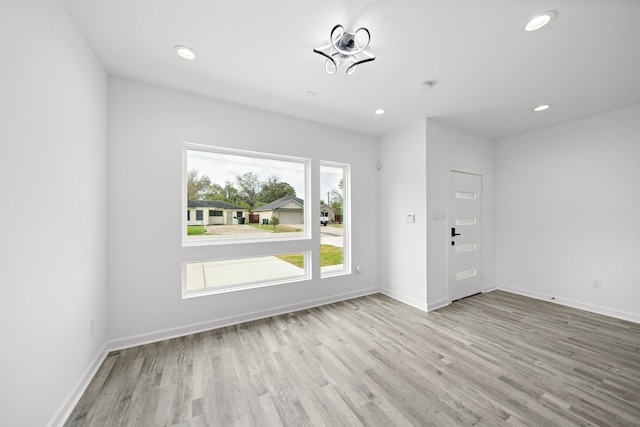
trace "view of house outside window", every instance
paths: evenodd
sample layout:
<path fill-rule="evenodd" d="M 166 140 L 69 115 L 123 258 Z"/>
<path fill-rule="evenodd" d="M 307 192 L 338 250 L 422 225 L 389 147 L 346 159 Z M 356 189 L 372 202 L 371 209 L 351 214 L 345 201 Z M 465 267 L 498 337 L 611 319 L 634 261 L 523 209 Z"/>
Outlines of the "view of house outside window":
<path fill-rule="evenodd" d="M 309 238 L 306 220 L 305 200 L 307 191 L 309 160 L 284 156 L 185 144 L 185 186 L 183 240 L 184 245 L 200 245 L 262 240 L 281 240 Z"/>
<path fill-rule="evenodd" d="M 183 161 L 183 246 L 195 246 L 310 239 L 312 227 L 320 227 L 321 244 L 319 248 L 321 277 L 350 273 L 348 207 L 349 165 L 320 161 L 320 187 L 321 193 L 320 210 L 317 214 L 309 212 L 307 198 L 309 192 L 310 160 L 301 158 L 185 143 Z M 183 297 L 188 297 L 311 279 L 310 252 L 305 250 L 293 253 L 279 253 L 275 250 L 272 254 L 233 259 L 213 259 L 183 263 L 182 274 Z"/>

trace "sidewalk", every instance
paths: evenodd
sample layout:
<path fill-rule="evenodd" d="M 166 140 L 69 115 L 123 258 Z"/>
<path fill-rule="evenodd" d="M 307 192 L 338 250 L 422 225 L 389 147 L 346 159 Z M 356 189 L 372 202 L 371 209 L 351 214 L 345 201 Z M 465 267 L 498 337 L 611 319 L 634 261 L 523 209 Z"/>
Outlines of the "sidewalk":
<path fill-rule="evenodd" d="M 304 270 L 274 256 L 266 256 L 249 258 L 226 260 L 187 264 L 187 290 L 206 289 L 225 285 L 246 284 L 254 282 L 267 282 L 273 280 L 285 280 L 304 276 Z"/>

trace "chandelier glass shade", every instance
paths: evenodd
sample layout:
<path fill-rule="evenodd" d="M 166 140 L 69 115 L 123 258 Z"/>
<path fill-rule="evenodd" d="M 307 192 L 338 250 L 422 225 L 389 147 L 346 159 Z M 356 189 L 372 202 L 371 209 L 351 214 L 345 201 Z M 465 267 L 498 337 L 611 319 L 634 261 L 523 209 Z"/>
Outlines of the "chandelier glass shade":
<path fill-rule="evenodd" d="M 347 65 L 346 74 L 350 77 L 357 69 L 358 65 L 375 60 L 375 56 L 367 51 L 370 41 L 370 31 L 366 28 L 362 27 L 353 32 L 345 32 L 344 27 L 338 24 L 331 29 L 330 38 L 330 43 L 322 47 L 314 48 L 314 52 L 319 54 L 326 58 L 325 65 L 325 70 L 328 74 L 332 75 L 336 73 L 338 68 L 343 64 Z"/>

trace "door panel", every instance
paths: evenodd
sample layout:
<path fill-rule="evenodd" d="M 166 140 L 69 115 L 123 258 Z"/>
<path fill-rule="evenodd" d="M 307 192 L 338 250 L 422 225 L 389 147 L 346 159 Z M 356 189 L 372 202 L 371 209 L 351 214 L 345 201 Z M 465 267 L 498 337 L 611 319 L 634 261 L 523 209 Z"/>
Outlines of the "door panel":
<path fill-rule="evenodd" d="M 471 295 L 482 292 L 482 221 L 481 217 L 482 207 L 482 176 L 478 175 L 451 171 L 451 182 L 452 182 L 449 249 L 449 295 L 452 301 Z"/>

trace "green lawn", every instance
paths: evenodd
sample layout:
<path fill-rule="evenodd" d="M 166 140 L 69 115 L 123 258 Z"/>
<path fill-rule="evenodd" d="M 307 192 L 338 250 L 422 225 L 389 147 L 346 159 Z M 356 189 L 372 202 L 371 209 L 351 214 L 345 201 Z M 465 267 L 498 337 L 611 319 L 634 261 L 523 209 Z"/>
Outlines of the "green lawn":
<path fill-rule="evenodd" d="M 205 234 L 206 230 L 204 226 L 202 225 L 188 225 L 187 228 L 187 234 L 190 235 L 201 235 Z"/>
<path fill-rule="evenodd" d="M 284 255 L 278 255 L 277 257 L 295 266 L 300 268 L 304 268 L 304 258 L 303 254 L 288 254 Z"/>
<path fill-rule="evenodd" d="M 342 264 L 343 262 L 343 248 L 337 246 L 322 244 L 320 250 L 321 266 L 328 266 Z M 285 255 L 280 255 L 277 257 L 289 263 L 301 268 L 304 268 L 304 258 L 303 254 L 289 254 Z"/>
<path fill-rule="evenodd" d="M 250 225 L 256 228 L 267 230 L 277 233 L 288 232 L 302 232 L 303 230 L 299 228 L 280 224 L 276 226 L 275 231 L 273 225 L 269 224 L 268 225 L 253 223 L 252 223 L 248 225 Z"/>
<path fill-rule="evenodd" d="M 343 248 L 341 247 L 331 245 L 321 244 L 321 248 L 320 255 L 321 266 L 328 266 L 342 264 L 343 262 Z"/>
<path fill-rule="evenodd" d="M 276 233 L 287 232 L 302 232 L 303 230 L 299 228 L 286 225 L 282 225 L 280 224 L 276 226 L 275 231 Z M 273 226 L 270 227 L 273 229 Z"/>

